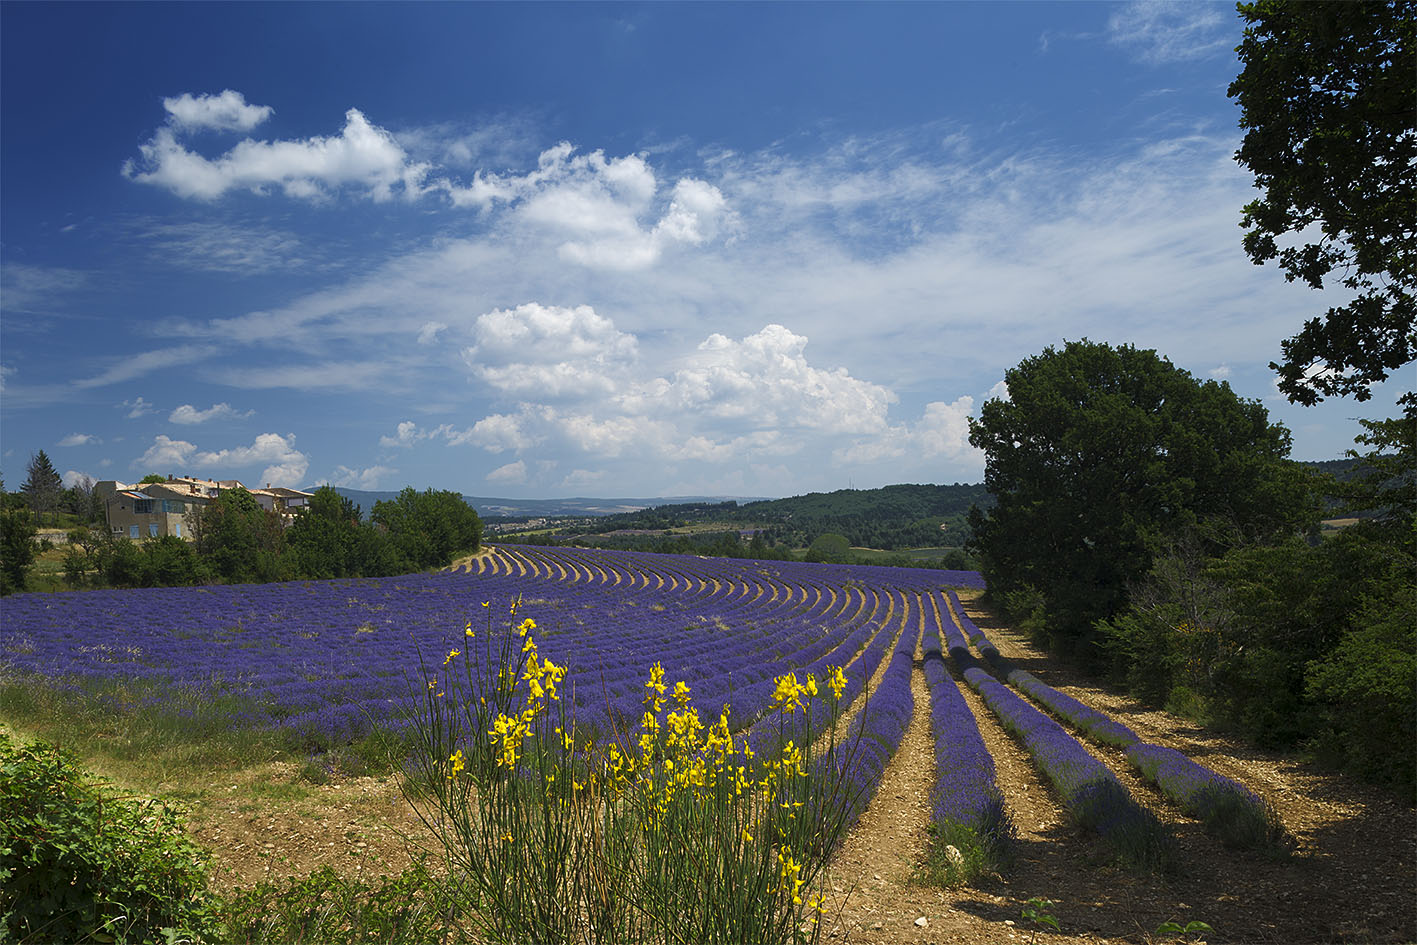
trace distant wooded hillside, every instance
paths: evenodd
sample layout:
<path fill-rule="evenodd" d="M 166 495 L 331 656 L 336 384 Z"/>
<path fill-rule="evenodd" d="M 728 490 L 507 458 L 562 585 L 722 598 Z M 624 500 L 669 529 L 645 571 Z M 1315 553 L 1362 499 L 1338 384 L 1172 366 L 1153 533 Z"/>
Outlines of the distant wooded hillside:
<path fill-rule="evenodd" d="M 905 484 L 867 490 L 850 489 L 760 501 L 663 505 L 633 513 L 605 516 L 586 531 L 600 533 L 621 530 L 660 530 L 696 524 L 716 524 L 744 529 L 770 529 L 776 542 L 801 548 L 823 534 L 841 534 L 854 546 L 891 550 L 926 547 L 959 547 L 967 535 L 966 514 L 972 505 L 989 506 L 992 500 L 982 483 L 949 485 Z"/>

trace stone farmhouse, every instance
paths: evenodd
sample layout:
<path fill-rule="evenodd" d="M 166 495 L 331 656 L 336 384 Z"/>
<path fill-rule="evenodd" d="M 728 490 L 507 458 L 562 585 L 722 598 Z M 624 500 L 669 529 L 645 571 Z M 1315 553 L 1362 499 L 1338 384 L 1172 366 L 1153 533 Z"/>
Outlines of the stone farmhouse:
<path fill-rule="evenodd" d="M 293 521 L 297 510 L 307 505 L 314 496 L 310 493 L 280 487 L 248 488 L 236 480 L 216 480 L 187 477 L 170 477 L 166 482 L 131 485 L 111 480 L 96 482 L 94 490 L 104 503 L 107 524 L 114 537 L 125 536 L 133 540 L 170 535 L 187 540 L 194 539 L 193 525 L 198 512 L 225 490 L 244 487 L 265 510 L 279 514 L 287 526 Z"/>

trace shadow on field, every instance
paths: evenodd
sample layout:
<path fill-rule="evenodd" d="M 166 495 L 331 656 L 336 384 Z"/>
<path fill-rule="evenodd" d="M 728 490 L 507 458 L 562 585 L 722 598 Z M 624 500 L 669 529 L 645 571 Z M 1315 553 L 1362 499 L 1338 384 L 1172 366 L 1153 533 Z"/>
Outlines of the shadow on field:
<path fill-rule="evenodd" d="M 1036 932 L 1038 941 L 1059 941 L 1077 938 L 1132 936 L 1139 931 L 1136 903 L 1149 901 L 1151 910 L 1159 915 L 1166 895 L 1142 895 L 1130 888 L 1139 882 L 1136 878 L 1106 868 L 1096 843 L 1066 822 L 1019 843 L 1013 865 L 1003 877 L 980 881 L 975 888 L 988 898 L 956 896 L 950 906 L 997 926 L 1001 941 L 1029 940 Z M 1046 923 L 1030 920 L 1023 915 L 1033 899 L 1050 900 L 1052 905 L 1032 904 L 1038 916 L 1049 915 L 1059 924 L 1055 931 Z M 1019 938 L 1003 936 L 1010 927 Z"/>

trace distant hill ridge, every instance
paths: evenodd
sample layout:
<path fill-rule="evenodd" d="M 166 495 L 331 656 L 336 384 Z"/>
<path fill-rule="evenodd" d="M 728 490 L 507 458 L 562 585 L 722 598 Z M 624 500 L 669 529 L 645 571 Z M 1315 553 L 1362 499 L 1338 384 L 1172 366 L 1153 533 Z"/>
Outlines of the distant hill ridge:
<path fill-rule="evenodd" d="M 607 498 L 579 497 L 544 499 L 524 499 L 462 495 L 463 499 L 484 518 L 579 516 L 595 517 L 617 514 L 631 513 L 656 506 L 707 503 L 716 504 L 728 501 L 750 502 L 762 500 L 758 498 L 715 496 L 662 497 L 650 498 Z M 335 487 L 336 492 L 360 505 L 366 517 L 376 502 L 392 500 L 398 495 L 398 491 L 369 491 Z"/>
<path fill-rule="evenodd" d="M 893 518 L 910 518 L 962 514 L 972 503 L 987 507 L 992 502 L 983 484 L 956 483 L 952 485 L 900 484 L 871 489 L 846 489 L 785 497 L 687 496 L 627 498 L 583 497 L 528 499 L 463 495 L 464 499 L 484 518 L 631 516 L 661 507 L 695 506 L 685 518 L 707 518 L 712 513 L 722 514 L 724 503 L 734 503 L 739 516 L 781 521 L 796 518 L 835 518 L 842 515 Z M 1301 461 L 1299 464 L 1344 480 L 1354 475 L 1361 460 L 1339 459 L 1323 461 Z M 376 502 L 395 499 L 397 491 L 369 491 L 335 487 L 338 493 L 359 504 L 367 517 Z"/>

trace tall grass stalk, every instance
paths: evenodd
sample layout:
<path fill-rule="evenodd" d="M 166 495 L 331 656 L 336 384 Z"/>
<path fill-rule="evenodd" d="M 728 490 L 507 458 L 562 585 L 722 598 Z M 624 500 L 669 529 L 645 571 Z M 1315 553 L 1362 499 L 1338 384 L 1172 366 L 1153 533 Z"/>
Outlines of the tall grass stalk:
<path fill-rule="evenodd" d="M 827 681 L 781 676 L 773 703 L 784 734 L 777 752 L 757 754 L 729 730 L 727 705 L 715 721 L 704 723 L 683 681 L 670 688 L 658 663 L 650 670 L 639 727 L 593 740 L 576 732 L 564 669 L 538 656 L 530 617 L 517 622 L 518 603 L 500 626 L 489 611 L 485 628 L 474 632 L 471 622 L 440 664 L 422 662 L 405 792 L 441 847 L 466 931 L 478 940 L 513 942 L 815 942 L 825 907 L 820 886 L 823 866 L 845 830 L 849 785 L 788 735 L 799 713 L 825 712 L 834 733 L 844 677 L 835 669 Z M 832 737 L 825 750 L 838 755 L 851 748 Z"/>

